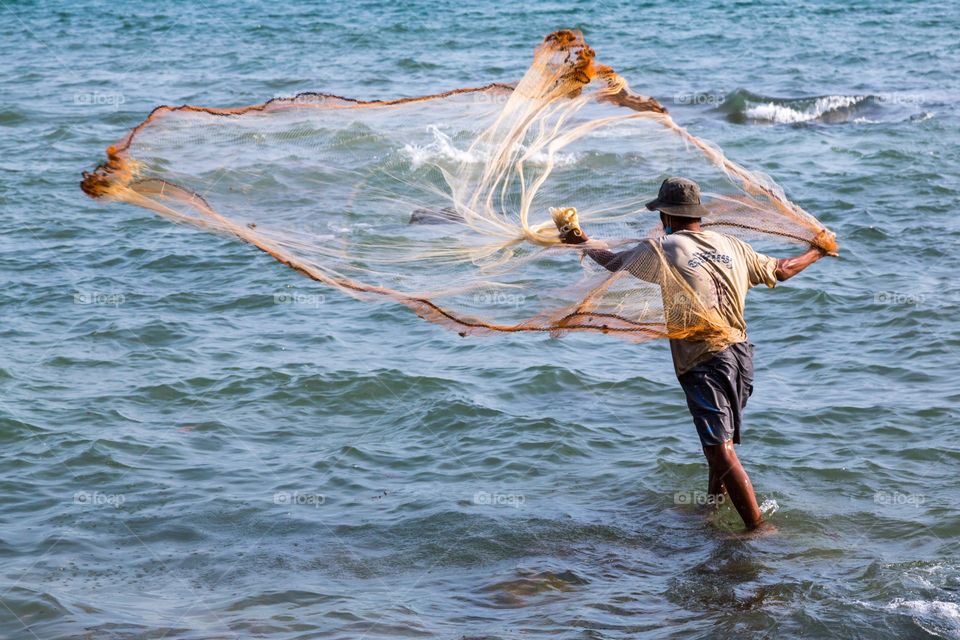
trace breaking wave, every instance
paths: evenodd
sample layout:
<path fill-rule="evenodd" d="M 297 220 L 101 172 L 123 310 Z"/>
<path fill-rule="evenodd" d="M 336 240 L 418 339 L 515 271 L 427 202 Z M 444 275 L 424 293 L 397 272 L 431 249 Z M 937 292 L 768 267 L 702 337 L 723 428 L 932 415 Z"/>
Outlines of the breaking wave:
<path fill-rule="evenodd" d="M 829 95 L 792 98 L 785 98 L 765 96 L 740 89 L 727 95 L 719 106 L 730 121 L 740 123 L 750 122 L 780 124 L 824 123 L 831 124 L 851 122 L 858 123 L 870 123 L 903 119 L 901 112 L 905 109 L 912 112 L 922 101 L 920 96 L 911 94 L 857 95 Z"/>

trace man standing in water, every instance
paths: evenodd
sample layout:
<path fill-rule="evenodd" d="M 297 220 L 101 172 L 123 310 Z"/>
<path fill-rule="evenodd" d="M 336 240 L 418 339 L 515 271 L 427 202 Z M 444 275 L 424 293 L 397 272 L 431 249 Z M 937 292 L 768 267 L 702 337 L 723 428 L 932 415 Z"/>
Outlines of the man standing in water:
<path fill-rule="evenodd" d="M 727 493 L 749 531 L 757 529 L 763 522 L 752 485 L 732 446 L 739 443 L 742 414 L 753 387 L 753 345 L 748 342 L 743 312 L 746 294 L 750 288 L 762 283 L 770 287 L 795 275 L 828 253 L 815 247 L 796 257 L 778 259 L 757 253 L 746 243 L 732 236 L 701 229 L 700 221 L 710 213 L 701 203 L 699 186 L 691 180 L 674 177 L 663 181 L 657 198 L 646 205 L 647 209 L 659 211 L 665 235 L 655 240 L 664 259 L 690 288 L 700 301 L 716 301 L 710 307 L 729 329 L 728 336 L 720 346 L 695 339 L 670 339 L 673 362 L 709 466 L 708 495 L 715 504 Z M 616 253 L 599 249 L 585 251 L 592 259 L 610 271 L 627 269 L 639 277 L 660 283 L 656 274 L 636 273 L 637 249 Z M 574 209 L 552 210 L 564 244 L 579 244 L 589 239 L 579 226 Z"/>

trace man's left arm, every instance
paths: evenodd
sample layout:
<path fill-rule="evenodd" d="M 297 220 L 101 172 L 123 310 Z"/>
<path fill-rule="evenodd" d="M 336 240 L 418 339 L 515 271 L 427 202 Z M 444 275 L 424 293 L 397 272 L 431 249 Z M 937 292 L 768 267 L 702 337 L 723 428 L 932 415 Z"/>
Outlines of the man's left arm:
<path fill-rule="evenodd" d="M 821 248 L 813 247 L 804 253 L 793 257 L 778 259 L 775 274 L 778 281 L 782 282 L 796 275 L 814 263 L 827 254 Z"/>
<path fill-rule="evenodd" d="M 784 281 L 796 275 L 826 255 L 837 256 L 835 236 L 824 229 L 814 238 L 811 248 L 802 254 L 792 257 L 778 259 L 775 274 L 778 281 Z"/>
<path fill-rule="evenodd" d="M 747 243 L 734 237 L 735 243 L 740 246 L 746 265 L 750 288 L 761 283 L 771 287 L 796 275 L 826 255 L 836 255 L 836 241 L 834 235 L 824 230 L 813 239 L 811 248 L 799 255 L 785 258 L 777 258 L 758 253 Z"/>

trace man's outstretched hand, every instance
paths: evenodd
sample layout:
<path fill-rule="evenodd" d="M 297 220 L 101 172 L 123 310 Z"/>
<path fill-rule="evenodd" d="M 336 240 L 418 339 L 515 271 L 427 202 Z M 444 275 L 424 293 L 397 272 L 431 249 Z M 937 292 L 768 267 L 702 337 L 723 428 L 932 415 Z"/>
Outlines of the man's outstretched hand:
<path fill-rule="evenodd" d="M 838 246 L 835 234 L 823 228 L 810 242 L 810 248 L 801 255 L 788 258 L 778 259 L 775 274 L 777 281 L 784 281 L 796 275 L 826 255 L 838 257 Z"/>
<path fill-rule="evenodd" d="M 815 236 L 811 242 L 812 246 L 820 250 L 822 254 L 834 257 L 838 257 L 838 245 L 835 234 L 824 228 Z"/>
<path fill-rule="evenodd" d="M 587 242 L 588 238 L 580 227 L 576 208 L 570 207 L 561 207 L 557 208 L 551 207 L 550 212 L 554 222 L 558 229 L 561 241 L 566 244 L 579 244 Z"/>

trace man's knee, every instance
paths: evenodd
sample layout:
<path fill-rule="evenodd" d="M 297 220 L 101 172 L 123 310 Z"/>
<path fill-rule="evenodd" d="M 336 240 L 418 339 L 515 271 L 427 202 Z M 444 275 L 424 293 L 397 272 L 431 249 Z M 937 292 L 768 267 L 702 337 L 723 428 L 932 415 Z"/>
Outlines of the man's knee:
<path fill-rule="evenodd" d="M 704 453 L 711 468 L 721 470 L 729 468 L 737 459 L 732 440 L 729 440 L 724 443 L 717 445 L 707 445 L 703 446 Z"/>

